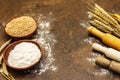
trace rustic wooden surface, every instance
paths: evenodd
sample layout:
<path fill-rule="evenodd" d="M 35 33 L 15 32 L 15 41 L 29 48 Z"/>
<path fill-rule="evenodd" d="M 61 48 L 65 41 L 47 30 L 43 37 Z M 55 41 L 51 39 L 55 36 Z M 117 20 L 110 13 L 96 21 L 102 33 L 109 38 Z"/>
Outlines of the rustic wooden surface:
<path fill-rule="evenodd" d="M 97 40 L 93 37 L 89 36 L 87 31 L 86 28 L 80 25 L 82 22 L 86 23 L 88 19 L 87 13 L 87 9 L 86 5 L 81 1 L 83 0 L 0 0 L 0 45 L 2 45 L 8 38 L 4 32 L 4 26 L 3 26 L 6 22 L 15 17 L 24 15 L 28 15 L 32 16 L 34 13 L 33 17 L 37 19 L 36 15 L 42 14 L 47 16 L 51 12 L 55 20 L 53 20 L 52 25 L 53 27 L 51 31 L 55 34 L 55 39 L 56 37 L 57 42 L 54 49 L 53 50 L 55 54 L 55 56 L 54 54 L 55 60 L 54 64 L 57 66 L 57 70 L 53 71 L 49 70 L 40 75 L 36 74 L 38 73 L 32 74 L 26 74 L 22 72 L 16 71 L 9 69 L 10 72 L 15 76 L 16 80 L 119 80 L 120 78 L 119 74 L 109 71 L 104 71 L 104 69 L 100 67 L 95 65 L 94 60 L 92 61 L 89 60 L 90 59 L 92 60 L 92 57 L 94 57 L 93 52 L 94 52 L 91 47 L 90 43 L 84 40 L 90 40 L 90 37 L 93 38 L 93 42 Z M 120 13 L 120 0 L 96 0 L 97 3 L 101 6 L 108 11 L 112 13 Z M 6 80 L 1 76 L 0 76 L 0 80 Z"/>

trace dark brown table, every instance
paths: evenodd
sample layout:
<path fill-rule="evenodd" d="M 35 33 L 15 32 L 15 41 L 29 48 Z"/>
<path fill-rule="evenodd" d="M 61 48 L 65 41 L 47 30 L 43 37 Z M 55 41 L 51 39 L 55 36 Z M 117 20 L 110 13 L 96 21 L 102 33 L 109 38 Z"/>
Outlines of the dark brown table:
<path fill-rule="evenodd" d="M 83 0 L 0 0 L 0 45 L 2 45 L 8 38 L 6 34 L 4 32 L 4 25 L 10 20 L 16 17 L 26 15 L 34 17 L 37 21 L 38 23 L 38 16 L 41 14 L 47 17 L 46 18 L 52 17 L 53 20 L 51 22 L 52 29 L 50 31 L 54 36 L 54 37 L 57 42 L 52 50 L 54 54 L 53 56 L 55 60 L 54 61 L 51 65 L 55 64 L 54 65 L 56 68 L 56 70 L 51 70 L 49 69 L 40 75 L 37 74 L 39 73 L 34 73 L 15 71 L 9 68 L 9 72 L 13 74 L 16 79 L 17 80 L 119 80 L 120 78 L 119 74 L 113 72 L 105 69 L 99 66 L 95 65 L 94 61 L 96 56 L 101 54 L 92 50 L 91 43 L 95 42 L 99 42 L 101 41 L 92 36 L 88 35 L 88 33 L 86 29 L 87 25 L 86 24 L 88 19 L 87 10 L 88 12 L 87 7 L 82 1 Z M 102 7 L 109 12 L 114 13 L 120 13 L 120 0 L 96 0 L 97 3 Z M 0 80 L 5 80 L 1 75 L 0 76 Z"/>

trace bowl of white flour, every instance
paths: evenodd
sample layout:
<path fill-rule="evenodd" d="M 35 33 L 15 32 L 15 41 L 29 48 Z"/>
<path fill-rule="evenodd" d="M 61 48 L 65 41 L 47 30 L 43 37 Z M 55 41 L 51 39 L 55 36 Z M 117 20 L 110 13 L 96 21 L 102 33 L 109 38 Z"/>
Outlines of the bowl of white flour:
<path fill-rule="evenodd" d="M 4 56 L 4 60 L 8 67 L 9 66 L 11 68 L 18 70 L 23 70 L 31 68 L 34 66 L 40 61 L 42 53 L 40 46 L 34 41 L 30 40 L 20 40 L 12 43 L 6 48 Z"/>

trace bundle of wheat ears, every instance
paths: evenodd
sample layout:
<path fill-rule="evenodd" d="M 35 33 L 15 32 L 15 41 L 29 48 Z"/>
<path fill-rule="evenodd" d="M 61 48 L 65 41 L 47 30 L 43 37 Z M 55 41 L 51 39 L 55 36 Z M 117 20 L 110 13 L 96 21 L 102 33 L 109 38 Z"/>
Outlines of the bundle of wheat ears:
<path fill-rule="evenodd" d="M 4 61 L 3 60 L 4 52 L 3 51 L 7 45 L 9 45 L 12 39 L 10 39 L 1 46 L 0 47 L 0 54 L 1 52 L 0 59 L 0 73 L 8 80 L 15 80 L 15 78 L 8 72 L 7 67 Z M 0 78 L 0 80 L 1 80 L 1 79 Z"/>
<path fill-rule="evenodd" d="M 106 11 L 92 0 L 87 0 L 87 2 L 85 1 L 88 5 L 89 12 L 88 13 L 91 17 L 90 16 L 89 22 L 91 25 L 103 31 L 104 32 L 110 33 L 118 37 L 120 37 L 120 23 L 119 25 L 120 21 L 120 15 L 118 14 L 113 14 L 109 13 Z"/>

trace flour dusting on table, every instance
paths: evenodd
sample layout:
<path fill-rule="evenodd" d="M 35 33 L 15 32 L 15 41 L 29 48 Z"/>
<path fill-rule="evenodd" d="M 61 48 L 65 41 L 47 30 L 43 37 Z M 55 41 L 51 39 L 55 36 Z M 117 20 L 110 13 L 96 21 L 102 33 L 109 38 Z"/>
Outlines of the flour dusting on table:
<path fill-rule="evenodd" d="M 46 71 L 49 70 L 56 71 L 57 69 L 57 68 L 54 64 L 55 59 L 54 56 L 54 51 L 53 53 L 54 46 L 57 42 L 55 39 L 54 35 L 51 31 L 52 27 L 51 24 L 52 20 L 51 15 L 53 13 L 50 13 L 49 16 L 45 16 L 41 14 L 39 15 L 38 22 L 38 28 L 37 33 L 33 38 L 33 40 L 37 42 L 41 47 L 43 51 L 43 55 L 41 60 L 38 65 L 35 66 L 35 69 L 31 70 L 29 70 L 29 72 L 34 73 L 38 73 L 40 75 Z"/>
<path fill-rule="evenodd" d="M 109 70 L 106 69 L 102 69 L 102 68 L 98 71 L 92 73 L 96 76 L 101 76 L 110 75 L 111 74 Z"/>
<path fill-rule="evenodd" d="M 84 28 L 86 28 L 90 26 L 90 24 L 86 21 L 82 20 L 84 21 L 82 21 L 79 23 L 81 27 L 82 26 Z"/>
<path fill-rule="evenodd" d="M 96 76 L 104 76 L 112 74 L 109 70 L 105 69 L 102 69 L 102 68 L 95 71 L 89 68 L 85 70 L 87 71 L 87 72 Z"/>

